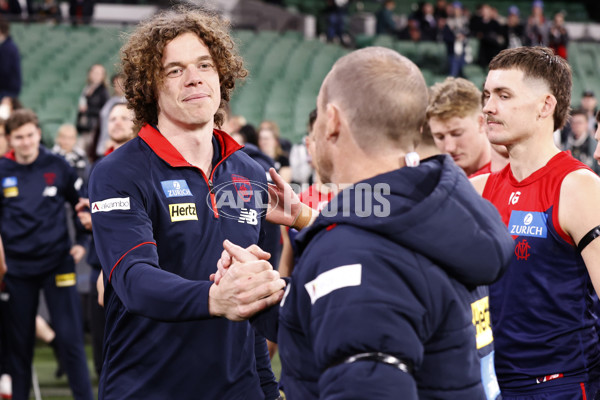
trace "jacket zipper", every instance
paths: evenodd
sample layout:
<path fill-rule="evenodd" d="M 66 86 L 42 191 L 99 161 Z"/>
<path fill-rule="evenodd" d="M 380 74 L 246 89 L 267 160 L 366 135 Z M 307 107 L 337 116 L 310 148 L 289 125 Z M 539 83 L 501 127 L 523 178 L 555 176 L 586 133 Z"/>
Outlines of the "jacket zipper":
<path fill-rule="evenodd" d="M 215 218 L 219 218 L 219 214 L 218 209 L 216 203 L 214 188 L 212 179 L 209 179 L 207 182 L 209 187 L 211 202 Z M 211 178 L 212 178 L 212 174 L 211 173 Z"/>
<path fill-rule="evenodd" d="M 214 174 L 218 166 L 233 154 L 235 151 L 225 156 L 213 167 L 209 178 L 207 178 L 205 174 L 202 170 L 198 168 L 202 176 L 205 180 L 209 188 L 210 195 L 211 201 L 211 206 L 213 210 L 214 216 L 215 218 L 219 218 L 219 214 L 216 202 L 216 197 L 215 195 L 213 182 Z"/>

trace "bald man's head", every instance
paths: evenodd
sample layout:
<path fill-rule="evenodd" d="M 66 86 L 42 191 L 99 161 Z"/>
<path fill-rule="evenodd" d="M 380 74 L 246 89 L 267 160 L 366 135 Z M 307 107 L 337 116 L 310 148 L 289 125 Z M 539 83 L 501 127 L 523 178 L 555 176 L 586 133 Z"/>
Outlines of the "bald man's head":
<path fill-rule="evenodd" d="M 343 57 L 336 62 L 323 83 L 321 90 L 322 105 L 335 104 L 347 120 L 351 131 L 357 143 L 369 153 L 386 148 L 399 148 L 412 151 L 419 138 L 421 128 L 424 122 L 428 99 L 428 90 L 422 74 L 416 65 L 407 58 L 392 50 L 380 47 L 371 47 L 355 51 Z"/>

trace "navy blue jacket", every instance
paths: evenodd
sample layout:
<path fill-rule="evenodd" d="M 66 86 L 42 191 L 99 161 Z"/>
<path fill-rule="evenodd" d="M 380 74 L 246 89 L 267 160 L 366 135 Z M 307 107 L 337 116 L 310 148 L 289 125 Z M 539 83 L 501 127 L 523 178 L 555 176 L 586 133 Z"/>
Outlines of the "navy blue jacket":
<path fill-rule="evenodd" d="M 11 37 L 8 37 L 4 42 L 0 43 L 0 99 L 5 96 L 14 97 L 18 97 L 21 90 L 22 80 L 20 55 L 17 47 Z"/>
<path fill-rule="evenodd" d="M 278 265 L 281 255 L 282 243 L 280 226 L 266 221 L 264 226 L 265 238 L 262 249 L 270 253 L 271 255 L 270 261 L 275 269 L 278 269 Z M 262 167 L 263 167 L 266 173 L 266 178 L 268 182 L 272 182 L 269 172 L 268 172 L 270 168 L 275 168 L 275 161 L 265 154 L 256 146 L 250 143 L 245 143 L 243 149 L 241 150 L 247 154 Z"/>
<path fill-rule="evenodd" d="M 465 399 L 474 400 L 485 399 L 476 348 L 469 289 L 496 281 L 510 260 L 513 244 L 495 208 L 476 193 L 464 174 L 446 155 L 429 159 L 416 168 L 404 168 L 374 177 L 344 190 L 333 199 L 309 229 L 301 233 L 297 240 L 302 256 L 280 305 L 278 338 L 282 367 L 282 382 L 288 399 Z M 377 351 L 394 356 L 414 368 L 411 374 L 385 363 L 370 361 L 344 362 L 349 356 Z"/>
<path fill-rule="evenodd" d="M 101 160 L 93 170 L 89 185 L 94 239 L 106 281 L 105 301 L 106 323 L 103 366 L 99 390 L 99 399 L 265 399 L 259 376 L 264 373 L 266 345 L 262 339 L 262 354 L 255 354 L 255 333 L 248 322 L 232 322 L 222 318 L 212 318 L 208 311 L 209 275 L 215 272 L 225 238 L 243 246 L 259 243 L 267 199 L 265 172 L 243 152 L 235 141 L 223 132 L 215 131 L 213 138 L 214 157 L 210 176 L 190 165 L 158 131 L 146 124 L 135 138 Z M 271 374 L 272 392 L 268 398 L 277 398 L 277 387 Z"/>
<path fill-rule="evenodd" d="M 71 247 L 66 220 L 65 201 L 73 206 L 78 202 L 79 196 L 78 190 L 83 182 L 63 157 L 52 153 L 41 145 L 39 155 L 31 164 L 23 165 L 16 162 L 12 151 L 0 159 L 0 179 L 3 188 L 0 200 L 0 230 L 9 268 L 7 273 L 14 276 L 25 277 L 37 276 L 56 268 L 63 262 Z M 76 220 L 78 244 L 85 245 L 87 238 L 81 225 Z"/>

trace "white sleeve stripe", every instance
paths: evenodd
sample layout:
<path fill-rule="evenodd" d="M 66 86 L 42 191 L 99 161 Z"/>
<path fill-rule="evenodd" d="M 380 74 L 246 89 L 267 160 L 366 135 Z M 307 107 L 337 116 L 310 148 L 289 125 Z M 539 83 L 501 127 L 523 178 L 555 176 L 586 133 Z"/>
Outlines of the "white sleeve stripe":
<path fill-rule="evenodd" d="M 305 287 L 311 299 L 311 303 L 313 304 L 320 298 L 332 292 L 332 291 L 346 287 L 357 286 L 361 285 L 362 264 L 353 264 L 338 267 L 322 273 L 313 280 L 305 284 Z"/>

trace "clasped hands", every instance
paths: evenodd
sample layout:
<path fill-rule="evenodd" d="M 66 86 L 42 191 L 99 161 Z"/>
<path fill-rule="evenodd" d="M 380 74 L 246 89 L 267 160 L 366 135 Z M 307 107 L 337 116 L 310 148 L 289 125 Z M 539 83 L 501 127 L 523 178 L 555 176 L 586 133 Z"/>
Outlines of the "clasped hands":
<path fill-rule="evenodd" d="M 264 309 L 276 304 L 282 299 L 286 283 L 273 268 L 269 262 L 270 254 L 264 251 L 257 245 L 252 245 L 245 249 L 225 240 L 221 257 L 217 264 L 217 272 L 210 275 L 210 280 L 214 282 L 209 291 L 209 313 L 214 316 L 221 316 L 234 321 L 246 320 Z M 269 185 L 269 207 L 267 215 L 267 220 L 272 223 L 290 226 L 296 226 L 299 222 L 303 227 L 310 222 L 313 213 L 304 211 L 307 207 L 302 205 L 290 186 L 272 168 L 269 172 L 274 183 Z"/>
<path fill-rule="evenodd" d="M 217 264 L 218 271 L 210 276 L 210 280 L 214 282 L 209 291 L 209 311 L 212 316 L 221 316 L 234 321 L 239 321 L 247 319 L 264 309 L 277 304 L 283 296 L 286 283 L 268 261 L 270 254 L 253 245 L 245 249 L 226 240 L 223 245 L 224 250 L 220 259 Z"/>

